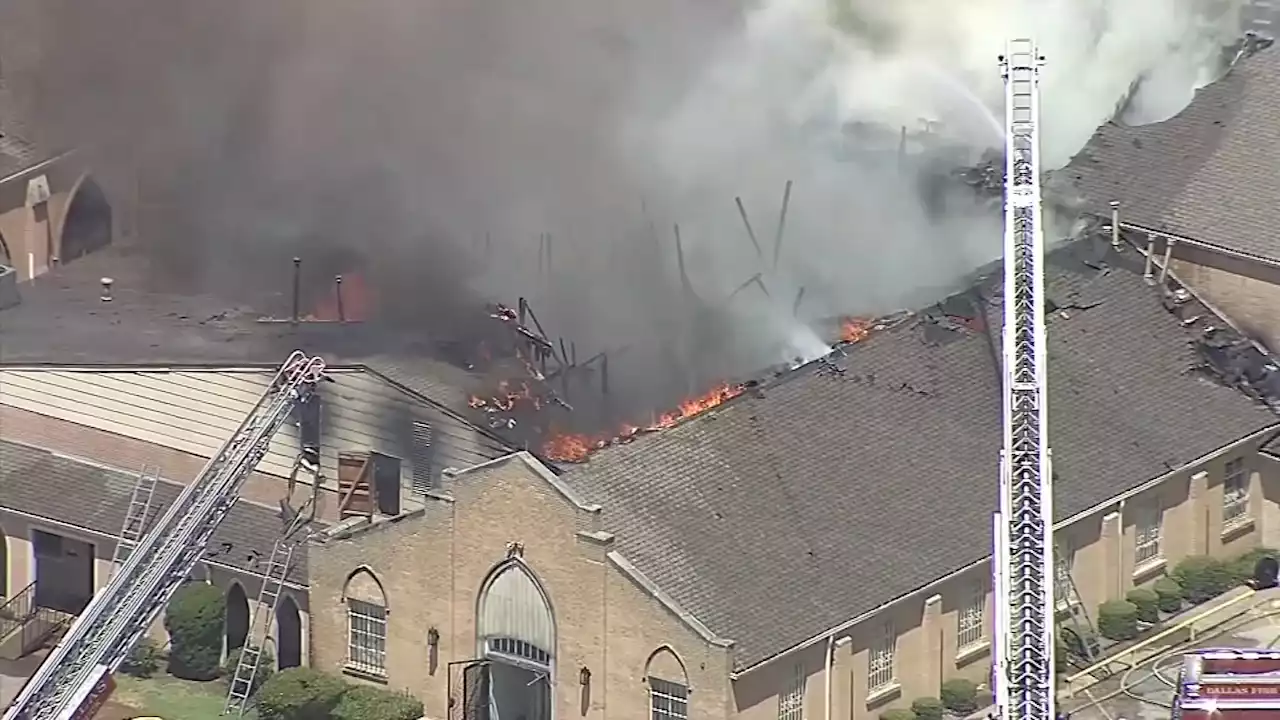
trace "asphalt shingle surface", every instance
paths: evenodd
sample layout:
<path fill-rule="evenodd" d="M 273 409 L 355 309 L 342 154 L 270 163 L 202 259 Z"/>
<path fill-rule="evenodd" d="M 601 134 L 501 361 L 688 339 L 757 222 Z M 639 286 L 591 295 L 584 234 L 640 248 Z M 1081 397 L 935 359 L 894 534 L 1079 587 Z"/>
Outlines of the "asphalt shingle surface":
<path fill-rule="evenodd" d="M 746 667 L 990 555 L 990 517 L 996 506 L 1002 417 L 998 365 L 998 292 L 991 283 L 951 299 L 821 362 L 814 363 L 670 430 L 600 451 L 586 463 L 565 470 L 564 480 L 604 508 L 604 526 L 618 535 L 619 549 L 671 596 L 720 635 L 735 640 L 738 666 Z M 1056 511 L 1060 519 L 1078 513 L 1277 422 L 1276 416 L 1241 394 L 1191 370 L 1200 363 L 1193 341 L 1203 326 L 1186 327 L 1163 307 L 1158 291 L 1144 282 L 1135 252 L 1119 256 L 1091 239 L 1055 252 L 1048 288 L 1057 308 L 1049 322 L 1050 426 L 1057 479 Z"/>
<path fill-rule="evenodd" d="M 1280 207 L 1274 192 L 1280 185 L 1280 49 L 1273 46 L 1241 61 L 1222 79 L 1200 90 L 1187 108 L 1167 121 L 1133 128 L 1112 123 L 1103 126 L 1082 152 L 1054 180 L 1071 184 L 1091 212 L 1108 214 L 1110 201 L 1120 200 L 1122 221 L 1269 258 L 1280 259 L 1280 241 L 1273 230 L 1280 225 Z"/>
<path fill-rule="evenodd" d="M 0 312 L 0 364 L 122 365 L 143 364 L 203 365 L 236 364 L 278 364 L 299 347 L 323 354 L 331 364 L 365 365 L 435 402 L 457 409 L 465 408 L 467 396 L 463 389 L 476 380 L 463 370 L 433 357 L 429 348 L 417 347 L 405 333 L 391 331 L 374 323 L 310 323 L 264 322 L 275 308 L 277 317 L 289 315 L 278 308 L 289 303 L 278 294 L 250 299 L 229 300 L 204 294 L 186 294 L 155 287 L 146 254 L 127 247 L 112 247 L 90 254 L 20 286 L 21 303 Z M 100 279 L 106 277 L 113 279 L 112 302 L 102 302 Z"/>
<path fill-rule="evenodd" d="M 115 536 L 119 534 L 136 480 L 136 476 L 10 441 L 0 441 L 0 510 L 9 509 Z M 278 514 L 270 509 L 240 501 L 232 509 L 217 530 L 206 551 L 204 559 L 258 574 L 264 573 L 274 544 L 284 527 Z M 180 494 L 183 486 L 163 480 L 156 488 L 152 518 L 157 520 Z M 306 543 L 298 546 L 288 577 L 290 581 L 305 585 L 307 581 Z"/>

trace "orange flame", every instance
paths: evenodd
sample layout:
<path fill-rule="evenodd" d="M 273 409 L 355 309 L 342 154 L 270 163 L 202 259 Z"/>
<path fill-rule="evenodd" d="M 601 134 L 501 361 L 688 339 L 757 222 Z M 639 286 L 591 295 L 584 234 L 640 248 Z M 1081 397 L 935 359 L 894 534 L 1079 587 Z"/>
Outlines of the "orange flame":
<path fill-rule="evenodd" d="M 505 380 L 498 383 L 497 391 L 490 399 L 474 395 L 470 396 L 468 400 L 468 406 L 473 409 L 484 409 L 488 412 L 507 411 L 513 410 L 516 404 L 523 401 L 532 404 L 535 410 L 541 409 L 543 402 L 542 398 L 535 394 L 527 382 L 521 382 L 517 388 L 513 389 L 510 382 Z"/>
<path fill-rule="evenodd" d="M 557 462 L 580 463 L 586 461 L 592 452 L 610 445 L 629 442 L 641 434 L 666 429 L 674 426 L 681 421 L 716 407 L 742 394 L 745 389 L 740 385 L 723 384 L 706 393 L 680 402 L 675 410 L 659 415 L 650 425 L 642 427 L 625 423 L 615 434 L 594 437 L 585 434 L 567 433 L 555 433 L 543 444 L 542 453 L 546 459 Z"/>
<path fill-rule="evenodd" d="M 873 327 L 872 321 L 862 318 L 845 318 L 841 320 L 840 337 L 840 341 L 847 343 L 855 343 L 863 340 L 870 335 Z"/>

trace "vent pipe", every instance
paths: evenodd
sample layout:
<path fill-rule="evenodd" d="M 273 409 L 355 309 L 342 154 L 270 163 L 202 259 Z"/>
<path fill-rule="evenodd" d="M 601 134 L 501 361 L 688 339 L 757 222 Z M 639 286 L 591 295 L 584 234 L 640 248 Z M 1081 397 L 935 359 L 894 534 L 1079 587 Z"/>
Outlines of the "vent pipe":
<path fill-rule="evenodd" d="M 1121 244 L 1120 241 L 1120 228 L 1119 209 L 1120 205 L 1119 201 L 1114 200 L 1110 202 L 1111 218 L 1110 233 L 1111 231 L 1111 243 L 1114 248 L 1119 249 Z"/>
<path fill-rule="evenodd" d="M 1153 269 L 1153 262 L 1155 247 L 1155 238 L 1154 234 L 1148 233 L 1147 237 L 1146 256 L 1144 264 L 1144 272 L 1143 276 L 1145 281 L 1149 284 L 1154 284 Z"/>
<path fill-rule="evenodd" d="M 301 258 L 294 256 L 293 261 L 291 315 L 291 323 L 296 326 L 300 318 L 301 268 Z"/>
<path fill-rule="evenodd" d="M 1163 260 L 1163 266 L 1160 274 L 1159 281 L 1161 285 L 1165 284 L 1170 269 L 1170 265 L 1174 246 L 1176 242 L 1176 238 L 1166 236 Z"/>
<path fill-rule="evenodd" d="M 346 321 L 344 305 L 343 291 L 342 286 L 343 278 L 340 274 L 335 276 L 334 280 L 335 284 L 336 308 L 339 323 Z"/>

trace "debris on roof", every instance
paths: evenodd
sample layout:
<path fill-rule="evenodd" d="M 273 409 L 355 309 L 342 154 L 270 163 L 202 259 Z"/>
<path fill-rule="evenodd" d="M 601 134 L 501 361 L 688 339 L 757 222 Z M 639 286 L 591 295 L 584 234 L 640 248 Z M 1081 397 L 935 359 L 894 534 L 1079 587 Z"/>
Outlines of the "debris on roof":
<path fill-rule="evenodd" d="M 1001 437 L 1000 273 L 994 269 L 971 287 L 807 365 L 764 378 L 727 403 L 667 430 L 603 449 L 577 465 L 562 467 L 562 480 L 604 509 L 604 527 L 617 534 L 619 550 L 688 610 L 722 636 L 734 639 L 739 668 L 754 663 L 988 556 L 990 515 L 996 507 Z M 1226 325 L 1193 300 L 1180 304 L 1187 317 L 1168 311 L 1162 291 L 1145 280 L 1143 257 L 1128 244 L 1116 251 L 1105 238 L 1090 235 L 1051 252 L 1046 287 L 1055 304 L 1048 320 L 1050 407 L 1060 519 L 1081 512 L 1278 422 L 1275 414 L 1258 400 L 1258 369 L 1236 371 L 1230 384 L 1190 371 L 1204 362 L 1198 345 L 1207 323 Z"/>

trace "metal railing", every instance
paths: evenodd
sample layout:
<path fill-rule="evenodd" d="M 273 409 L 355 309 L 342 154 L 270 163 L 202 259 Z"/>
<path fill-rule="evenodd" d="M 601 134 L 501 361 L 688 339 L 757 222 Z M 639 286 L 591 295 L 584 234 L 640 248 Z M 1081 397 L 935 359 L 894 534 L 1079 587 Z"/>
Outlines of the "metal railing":
<path fill-rule="evenodd" d="M 36 582 L 33 581 L 19 592 L 6 600 L 0 607 L 0 639 L 5 638 L 28 623 L 38 610 L 35 600 L 36 596 Z"/>

